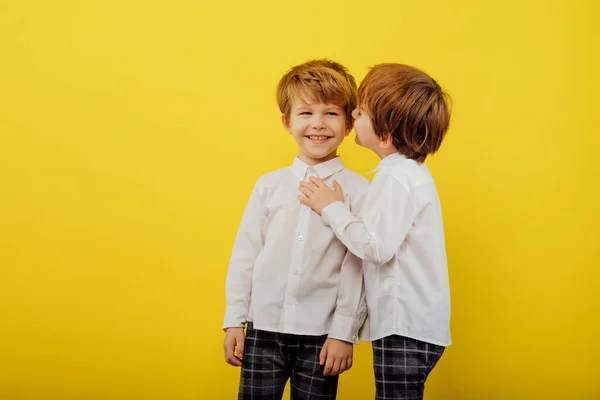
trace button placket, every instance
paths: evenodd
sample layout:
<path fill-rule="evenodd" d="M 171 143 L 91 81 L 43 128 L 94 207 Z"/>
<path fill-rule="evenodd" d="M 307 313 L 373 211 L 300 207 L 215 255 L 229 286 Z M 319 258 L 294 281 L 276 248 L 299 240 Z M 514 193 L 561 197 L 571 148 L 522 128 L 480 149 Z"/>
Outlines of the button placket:
<path fill-rule="evenodd" d="M 295 321 L 296 311 L 296 300 L 300 282 L 300 269 L 302 268 L 305 250 L 305 245 L 308 232 L 308 225 L 310 213 L 306 212 L 300 212 L 298 216 L 293 247 L 292 261 L 290 265 L 290 269 L 288 273 L 288 282 L 287 289 L 285 293 L 284 304 L 284 314 L 283 321 L 284 329 L 289 330 L 293 330 Z M 311 209 L 307 205 L 305 211 Z"/>

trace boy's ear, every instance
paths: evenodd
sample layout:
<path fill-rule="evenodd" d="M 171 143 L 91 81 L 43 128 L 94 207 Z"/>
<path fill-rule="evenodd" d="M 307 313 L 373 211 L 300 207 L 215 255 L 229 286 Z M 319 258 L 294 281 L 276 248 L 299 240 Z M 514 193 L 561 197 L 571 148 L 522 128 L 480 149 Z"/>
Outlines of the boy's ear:
<path fill-rule="evenodd" d="M 288 119 L 286 117 L 284 113 L 282 113 L 282 123 L 287 132 L 291 134 L 292 133 L 291 126 Z"/>
<path fill-rule="evenodd" d="M 388 134 L 385 134 L 383 138 L 380 139 L 380 143 L 379 144 L 380 148 L 386 149 L 390 148 L 393 144 L 392 143 L 392 138 L 391 134 L 387 133 Z"/>

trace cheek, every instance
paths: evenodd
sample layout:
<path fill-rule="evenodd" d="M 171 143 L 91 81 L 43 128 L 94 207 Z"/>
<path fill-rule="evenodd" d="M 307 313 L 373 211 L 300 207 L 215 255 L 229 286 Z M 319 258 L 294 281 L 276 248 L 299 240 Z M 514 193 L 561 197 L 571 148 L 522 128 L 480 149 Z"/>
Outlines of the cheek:
<path fill-rule="evenodd" d="M 357 135 L 361 135 L 362 133 L 362 125 L 359 121 L 355 121 L 354 126 L 355 131 Z"/>
<path fill-rule="evenodd" d="M 307 125 L 306 121 L 298 120 L 292 124 L 292 128 L 294 132 L 300 133 L 306 129 L 306 125 Z"/>

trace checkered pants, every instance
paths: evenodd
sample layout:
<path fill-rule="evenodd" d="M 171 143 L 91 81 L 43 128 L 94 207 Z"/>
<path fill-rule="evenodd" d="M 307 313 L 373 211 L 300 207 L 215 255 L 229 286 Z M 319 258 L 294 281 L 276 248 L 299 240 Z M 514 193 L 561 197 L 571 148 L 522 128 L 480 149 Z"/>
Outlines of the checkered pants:
<path fill-rule="evenodd" d="M 393 335 L 372 342 L 377 400 L 423 400 L 424 384 L 429 374 L 436 364 L 444 351 L 444 347 L 397 335 Z"/>
<path fill-rule="evenodd" d="M 319 365 L 319 354 L 327 336 L 309 336 L 285 334 L 256 330 L 249 326 L 246 335 L 239 390 L 238 400 L 262 400 L 266 399 L 281 400 L 286 383 L 290 378 L 291 394 L 291 400 L 317 399 L 327 400 L 336 398 L 338 380 L 338 376 L 323 376 L 324 366 Z"/>

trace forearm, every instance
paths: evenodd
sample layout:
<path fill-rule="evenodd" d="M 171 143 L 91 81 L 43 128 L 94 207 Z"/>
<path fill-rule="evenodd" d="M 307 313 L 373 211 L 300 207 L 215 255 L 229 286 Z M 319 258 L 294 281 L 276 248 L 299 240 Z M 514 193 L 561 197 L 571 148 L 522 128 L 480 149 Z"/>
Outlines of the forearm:
<path fill-rule="evenodd" d="M 247 321 L 248 317 L 251 296 L 252 280 L 252 268 L 244 267 L 240 265 L 235 266 L 231 265 L 229 270 L 226 282 L 226 307 L 223 328 L 238 327 L 243 327 Z"/>
<path fill-rule="evenodd" d="M 364 291 L 364 285 L 362 269 L 362 261 L 348 251 L 341 267 L 337 301 L 328 337 L 354 343 L 358 343 L 358 332 L 364 322 L 367 312 Z"/>
<path fill-rule="evenodd" d="M 340 202 L 336 202 L 326 207 L 323 211 L 322 216 L 324 221 L 329 224 L 335 234 L 342 243 L 355 255 L 361 259 L 374 264 L 381 264 L 385 263 L 391 259 L 395 253 L 397 249 L 390 246 L 388 241 L 385 241 L 378 235 L 373 226 L 370 227 L 358 217 L 354 215 Z M 374 216 L 378 219 L 384 217 L 380 215 Z M 375 221 L 372 225 L 376 225 L 379 221 Z"/>

